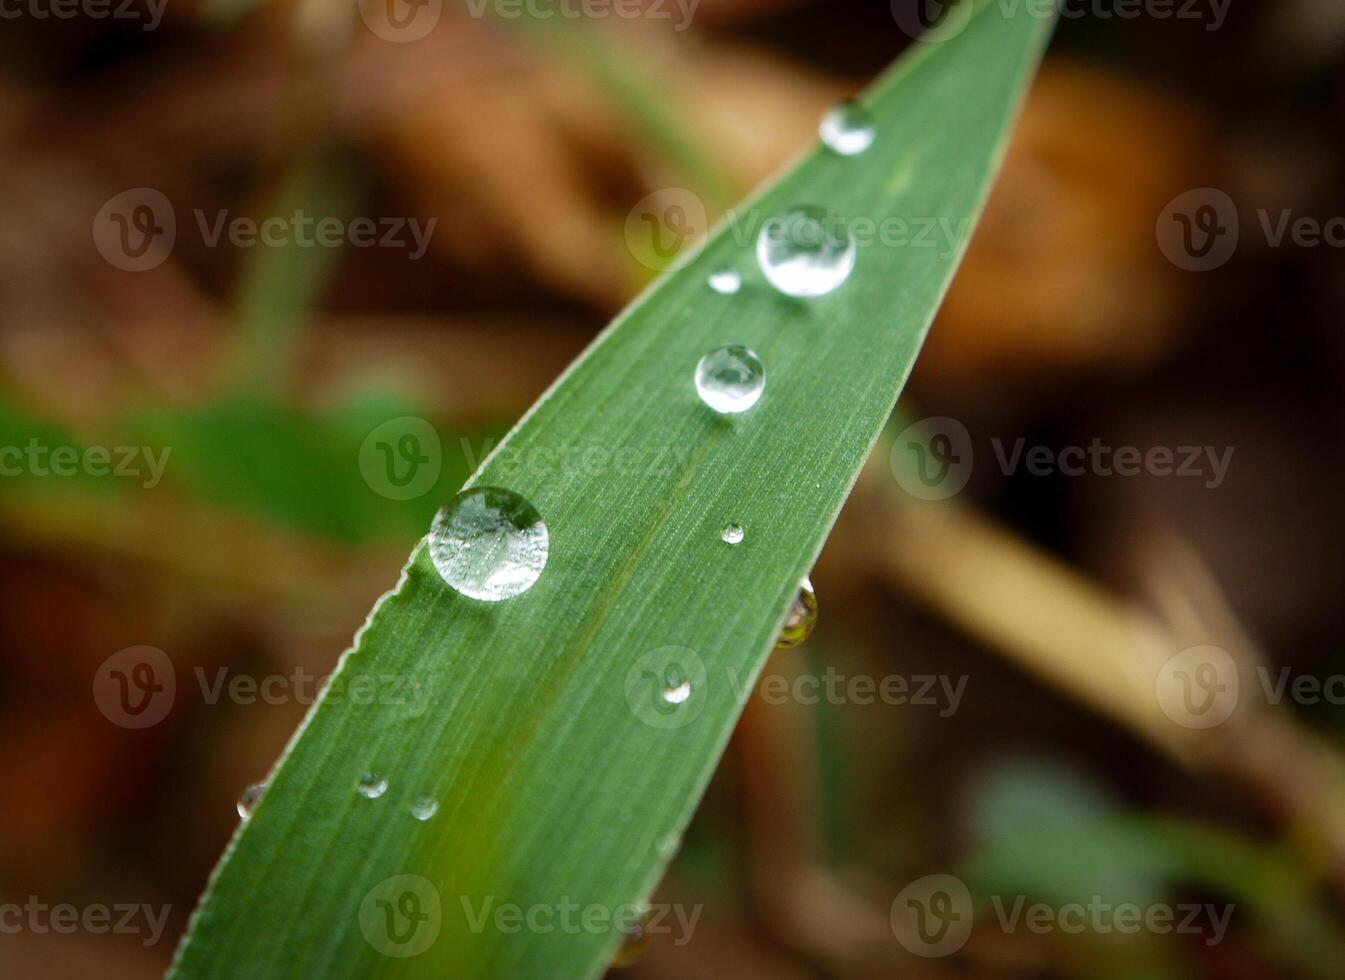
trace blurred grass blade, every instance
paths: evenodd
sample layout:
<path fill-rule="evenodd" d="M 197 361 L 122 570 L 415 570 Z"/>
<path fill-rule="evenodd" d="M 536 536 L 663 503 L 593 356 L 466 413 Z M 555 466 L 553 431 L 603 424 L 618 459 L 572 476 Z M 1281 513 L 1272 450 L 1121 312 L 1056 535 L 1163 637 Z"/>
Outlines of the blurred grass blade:
<path fill-rule="evenodd" d="M 945 43 L 920 44 L 864 97 L 876 121 L 878 140 L 858 158 L 816 149 L 630 307 L 526 416 L 471 482 L 513 488 L 538 507 L 551 529 L 550 564 L 530 592 L 498 604 L 474 603 L 446 588 L 419 546 L 395 591 L 380 601 L 213 877 L 174 966 L 178 977 L 361 976 L 579 978 L 599 975 L 620 939 L 617 922 L 651 893 L 697 803 L 803 575 L 810 567 L 904 382 L 1001 157 L 1010 121 L 1051 25 L 1022 8 L 1009 18 L 988 2 Z M 804 201 L 833 209 L 863 238 L 854 274 L 835 292 L 802 303 L 773 291 L 756 271 L 750 236 L 770 214 Z M 690 380 L 699 356 L 726 342 L 750 345 L 767 364 L 767 393 L 748 414 L 728 420 L 711 414 L 699 401 Z M 651 684 L 672 666 L 689 672 L 693 693 L 666 715 Z M 744 288 L 729 298 L 707 288 L 706 273 L 729 264 L 744 272 Z M 375 801 L 355 792 L 365 771 L 386 776 L 389 788 Z M 422 823 L 409 810 L 421 795 L 438 801 L 437 814 Z M 734 548 L 719 538 L 730 521 L 744 525 L 746 539 Z M 931 226 L 938 240 L 924 248 L 915 235 Z"/>

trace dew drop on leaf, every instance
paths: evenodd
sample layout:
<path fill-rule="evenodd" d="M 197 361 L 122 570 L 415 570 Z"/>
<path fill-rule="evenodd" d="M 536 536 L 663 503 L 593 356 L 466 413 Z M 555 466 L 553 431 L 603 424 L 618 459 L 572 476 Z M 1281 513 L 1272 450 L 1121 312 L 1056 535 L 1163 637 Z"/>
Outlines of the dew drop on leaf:
<path fill-rule="evenodd" d="M 388 790 L 388 780 L 380 774 L 373 772 L 367 772 L 362 776 L 357 784 L 357 792 L 362 796 L 371 800 L 379 798 Z"/>
<path fill-rule="evenodd" d="M 459 493 L 436 514 L 429 538 L 429 553 L 433 564 L 446 583 L 463 595 L 483 601 L 500 601 L 526 592 L 538 579 L 547 561 L 549 550 L 548 529 L 537 510 L 519 494 L 503 488 L 475 487 Z"/>
<path fill-rule="evenodd" d="M 757 259 L 764 275 L 773 286 L 785 294 L 797 297 L 813 297 L 829 293 L 843 283 L 854 268 L 856 257 L 855 241 L 838 214 L 814 205 L 802 205 L 766 220 L 757 238 Z"/>
<path fill-rule="evenodd" d="M 819 132 L 822 141 L 835 152 L 846 156 L 860 154 L 872 144 L 875 132 L 871 114 L 862 104 L 853 100 L 847 100 L 838 104 L 825 114 L 820 123 Z"/>
<path fill-rule="evenodd" d="M 266 787 L 266 782 L 260 782 L 249 785 L 244 791 L 237 802 L 237 811 L 240 818 L 247 820 Z"/>
<path fill-rule="evenodd" d="M 697 365 L 694 380 L 697 391 L 702 401 L 713 410 L 722 414 L 734 414 L 746 411 L 757 403 L 765 387 L 765 369 L 759 357 L 749 348 L 739 345 L 728 345 L 716 349 L 702 357 Z"/>
<path fill-rule="evenodd" d="M 432 818 L 438 810 L 439 806 L 438 801 L 428 796 L 420 796 L 413 801 L 410 807 L 411 815 L 417 820 L 423 822 Z"/>
<path fill-rule="evenodd" d="M 708 278 L 708 283 L 715 292 L 726 295 L 738 292 L 741 286 L 741 275 L 734 269 L 723 269 L 710 274 Z"/>
<path fill-rule="evenodd" d="M 805 576 L 802 580 L 797 594 L 792 603 L 776 643 L 776 648 L 793 648 L 803 643 L 811 633 L 817 622 L 818 612 L 817 598 L 809 578 Z"/>

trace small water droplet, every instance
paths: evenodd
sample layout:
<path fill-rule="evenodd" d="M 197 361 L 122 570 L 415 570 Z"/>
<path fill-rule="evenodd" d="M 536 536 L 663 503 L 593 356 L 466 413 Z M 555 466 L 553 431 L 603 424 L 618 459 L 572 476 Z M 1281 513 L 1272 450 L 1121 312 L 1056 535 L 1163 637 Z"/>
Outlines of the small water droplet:
<path fill-rule="evenodd" d="M 776 643 L 776 648 L 793 648 L 803 643 L 811 633 L 817 621 L 818 611 L 817 599 L 809 577 L 805 576 L 802 580 L 797 594 L 792 604 Z"/>
<path fill-rule="evenodd" d="M 666 703 L 674 705 L 679 705 L 687 701 L 692 692 L 691 683 L 687 680 L 683 680 L 678 683 L 666 687 L 661 693 L 662 700 Z"/>
<path fill-rule="evenodd" d="M 510 490 L 492 487 L 475 487 L 459 493 L 435 515 L 429 538 L 429 553 L 435 568 L 448 585 L 466 596 L 485 601 L 499 601 L 524 593 L 537 581 L 547 561 L 549 549 L 548 530 L 539 513 L 527 500 Z"/>
<path fill-rule="evenodd" d="M 722 540 L 728 544 L 735 545 L 741 542 L 744 537 L 744 530 L 741 525 L 732 523 L 725 526 L 721 533 Z"/>
<path fill-rule="evenodd" d="M 363 775 L 357 784 L 357 791 L 361 796 L 372 800 L 380 797 L 388 790 L 388 782 L 386 778 L 374 772 L 368 772 Z"/>
<path fill-rule="evenodd" d="M 411 815 L 417 820 L 423 822 L 433 818 L 439 807 L 438 801 L 428 796 L 422 796 L 415 799 L 410 806 Z"/>
<path fill-rule="evenodd" d="M 237 811 L 240 818 L 247 819 L 266 788 L 266 782 L 259 782 L 247 786 L 236 803 Z"/>
<path fill-rule="evenodd" d="M 847 100 L 838 104 L 825 114 L 819 126 L 819 133 L 824 143 L 834 151 L 847 156 L 861 153 L 872 144 L 875 132 L 871 114 L 863 105 L 854 100 Z"/>
<path fill-rule="evenodd" d="M 650 927 L 652 923 L 654 914 L 652 909 L 642 904 L 639 919 L 628 926 L 623 932 L 622 944 L 614 955 L 611 963 L 612 967 L 626 967 L 634 964 L 643 956 L 649 944 L 651 937 Z"/>
<path fill-rule="evenodd" d="M 664 860 L 668 860 L 674 857 L 679 851 L 681 844 L 680 838 L 676 835 L 669 835 L 658 842 L 656 849 L 658 856 Z"/>
<path fill-rule="evenodd" d="M 711 274 L 708 278 L 708 283 L 713 290 L 721 294 L 733 294 L 739 291 L 741 284 L 741 275 L 734 269 L 722 269 Z"/>
<path fill-rule="evenodd" d="M 855 241 L 836 212 L 811 205 L 803 205 L 791 209 L 766 221 L 757 238 L 757 258 L 764 275 L 781 292 L 798 297 L 814 297 L 830 292 L 844 282 L 853 269 L 856 258 Z"/>
<path fill-rule="evenodd" d="M 748 410 L 760 399 L 765 387 L 765 369 L 759 357 L 750 349 L 741 345 L 727 345 L 710 352 L 700 359 L 695 370 L 695 386 L 702 401 L 712 409 L 722 414 L 736 414 Z"/>

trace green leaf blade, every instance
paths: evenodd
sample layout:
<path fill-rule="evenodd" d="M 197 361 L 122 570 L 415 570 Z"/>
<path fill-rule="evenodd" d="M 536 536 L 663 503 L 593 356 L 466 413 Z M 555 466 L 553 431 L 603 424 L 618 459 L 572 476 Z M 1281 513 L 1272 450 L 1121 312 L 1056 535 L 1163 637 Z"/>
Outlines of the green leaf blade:
<path fill-rule="evenodd" d="M 880 134 L 871 149 L 852 159 L 816 149 L 752 203 L 746 221 L 730 222 L 696 255 L 659 281 L 612 325 L 520 423 L 470 483 L 507 487 L 527 497 L 545 517 L 552 537 L 548 567 L 531 591 L 499 604 L 474 603 L 446 587 L 419 546 L 395 592 L 381 601 L 339 668 L 336 696 L 325 697 L 293 741 L 264 798 L 221 862 L 179 955 L 176 976 L 347 976 L 553 978 L 598 976 L 619 940 L 610 916 L 650 895 L 711 774 L 802 577 L 808 571 L 894 403 L 965 244 L 965 235 L 934 247 L 861 246 L 854 274 L 831 294 L 800 302 L 773 291 L 756 269 L 749 229 L 793 203 L 814 203 L 874 223 L 944 218 L 969 233 L 1003 149 L 1009 122 L 1051 25 L 1024 12 L 1007 19 L 986 3 L 954 40 L 920 46 L 866 97 Z M 380 883 L 397 875 L 421 875 L 433 888 L 416 902 L 440 905 L 429 947 L 405 959 L 376 948 L 368 905 Z M 752 346 L 767 365 L 762 402 L 740 418 L 717 417 L 698 400 L 691 374 L 700 355 L 727 342 Z M 642 700 L 641 665 L 658 669 L 665 646 L 691 651 L 704 669 L 674 728 Z M 735 296 L 718 296 L 704 283 L 708 272 L 729 264 L 743 272 L 744 286 Z M 386 775 L 390 789 L 376 801 L 358 797 L 354 784 L 366 769 Z M 423 824 L 410 817 L 409 803 L 422 793 L 439 801 L 438 813 Z M 514 906 L 534 919 L 514 932 L 498 910 Z M 745 541 L 732 547 L 719 538 L 726 522 L 744 525 Z M 370 703 L 355 695 L 361 684 L 383 694 Z"/>

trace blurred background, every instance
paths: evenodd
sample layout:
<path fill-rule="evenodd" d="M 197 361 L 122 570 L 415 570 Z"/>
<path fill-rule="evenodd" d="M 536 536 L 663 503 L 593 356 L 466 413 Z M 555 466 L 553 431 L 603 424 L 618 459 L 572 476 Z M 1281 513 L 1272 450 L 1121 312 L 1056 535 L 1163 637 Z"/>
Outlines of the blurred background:
<path fill-rule="evenodd" d="M 809 144 L 827 107 L 859 91 L 912 41 L 916 2 L 716 0 L 636 6 L 637 17 L 513 18 L 502 3 L 296 0 L 10 0 L 0 32 L 0 922 L 0 976 L 140 978 L 163 971 L 210 870 L 236 826 L 239 794 L 265 776 L 342 650 L 445 498 L 580 349 L 670 258 L 667 188 L 691 192 L 713 218 Z M 990 204 L 891 426 L 814 573 L 821 621 L 805 647 L 775 653 L 765 673 L 806 696 L 753 698 L 659 898 L 704 908 L 689 942 L 654 935 L 628 978 L 1334 978 L 1345 974 L 1345 615 L 1340 604 L 1345 203 L 1340 200 L 1345 10 L 1335 0 L 1071 2 L 1030 96 Z M 976 897 L 975 927 L 937 949 L 898 914 L 931 875 L 950 876 Z M 377 448 L 408 416 L 429 423 L 433 474 L 411 487 L 392 478 Z M 955 494 L 910 480 L 887 452 L 956 446 Z M 1172 928 L 1125 930 L 1107 911 L 1067 929 L 1061 908 L 1171 910 Z M 827 695 L 827 674 L 887 683 L 888 696 Z M 1044 929 L 1011 920 L 1016 903 L 1056 910 Z M 67 928 L 49 910 L 64 904 L 82 918 Z"/>

